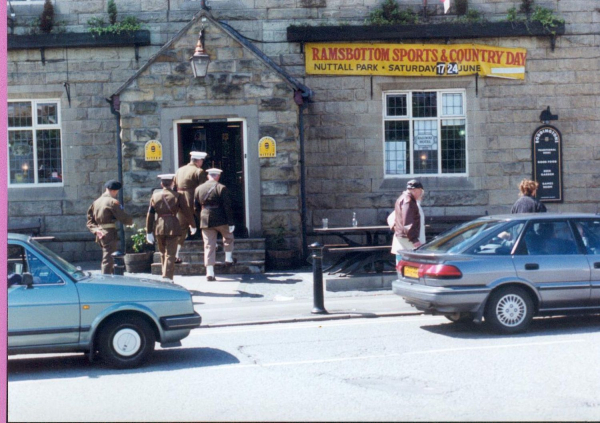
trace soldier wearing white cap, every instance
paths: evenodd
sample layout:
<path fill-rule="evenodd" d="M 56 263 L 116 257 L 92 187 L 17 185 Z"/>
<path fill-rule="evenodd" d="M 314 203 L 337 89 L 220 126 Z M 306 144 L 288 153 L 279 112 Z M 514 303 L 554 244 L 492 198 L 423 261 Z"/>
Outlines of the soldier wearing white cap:
<path fill-rule="evenodd" d="M 216 261 L 216 249 L 217 233 L 221 233 L 223 239 L 223 243 L 225 254 L 225 265 L 230 266 L 234 264 L 234 260 L 232 256 L 234 244 L 234 238 L 233 233 L 235 229 L 230 197 L 227 189 L 223 184 L 219 183 L 220 176 L 222 172 L 220 169 L 212 168 L 207 171 L 208 175 L 208 181 L 198 187 L 195 192 L 194 197 L 195 213 L 200 216 L 200 225 L 204 242 L 204 262 L 206 267 L 207 281 L 215 281 L 214 268 Z"/>
<path fill-rule="evenodd" d="M 175 175 L 175 183 L 177 191 L 182 194 L 187 205 L 193 212 L 193 200 L 195 189 L 207 180 L 206 172 L 201 168 L 208 153 L 193 151 L 189 153 L 191 159 L 189 163 L 179 168 Z M 187 236 L 187 229 L 190 223 L 185 220 L 184 216 L 180 213 L 178 217 L 180 221 L 183 232 L 178 241 L 176 256 L 176 263 L 180 263 L 179 253 Z M 197 227 L 197 222 L 194 215 L 194 221 Z"/>
<path fill-rule="evenodd" d="M 155 239 L 161 256 L 162 274 L 163 278 L 173 279 L 175 263 L 175 256 L 177 248 L 177 242 L 183 231 L 180 222 L 177 216 L 181 214 L 190 227 L 193 235 L 196 231 L 196 226 L 193 216 L 193 211 L 188 206 L 185 200 L 184 195 L 172 190 L 175 174 L 163 174 L 158 176 L 161 180 L 162 189 L 154 191 L 151 198 L 146 220 L 147 242 L 154 243 Z"/>
<path fill-rule="evenodd" d="M 101 268 L 102 274 L 113 274 L 114 270 L 114 261 L 111 254 L 117 250 L 118 236 L 116 228 L 116 221 L 120 221 L 122 224 L 129 225 L 133 223 L 132 217 L 125 212 L 116 197 L 122 186 L 121 182 L 114 180 L 110 180 L 104 185 L 105 189 L 104 194 L 92 203 L 87 212 L 87 227 L 96 237 L 96 241 L 102 248 L 102 257 Z"/>

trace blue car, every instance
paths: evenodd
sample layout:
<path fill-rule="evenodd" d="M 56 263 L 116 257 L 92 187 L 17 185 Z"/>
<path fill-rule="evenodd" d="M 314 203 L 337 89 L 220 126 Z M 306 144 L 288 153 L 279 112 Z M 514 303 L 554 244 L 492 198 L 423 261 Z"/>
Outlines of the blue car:
<path fill-rule="evenodd" d="M 71 352 L 85 352 L 92 361 L 97 356 L 110 366 L 118 368 L 129 368 L 141 365 L 153 352 L 156 342 L 160 342 L 162 347 L 180 346 L 182 339 L 188 336 L 191 330 L 200 326 L 201 318 L 194 310 L 191 295 L 186 289 L 173 284 L 129 277 L 108 275 L 93 275 L 74 266 L 40 243 L 26 236 L 9 233 L 7 257 L 8 273 L 8 355 L 25 354 Z"/>

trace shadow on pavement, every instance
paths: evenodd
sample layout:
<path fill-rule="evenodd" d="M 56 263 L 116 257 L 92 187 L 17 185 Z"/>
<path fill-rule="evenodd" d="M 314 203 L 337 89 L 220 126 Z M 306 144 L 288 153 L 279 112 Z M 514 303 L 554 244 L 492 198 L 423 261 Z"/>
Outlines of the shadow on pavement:
<path fill-rule="evenodd" d="M 295 284 L 304 281 L 300 278 L 290 278 L 296 274 L 292 273 L 284 272 L 286 273 L 279 273 L 257 274 L 243 274 L 241 277 L 240 282 L 249 284 L 256 283 L 285 284 Z M 271 279 L 277 276 L 277 278 L 286 276 L 291 277 L 286 279 Z"/>
<path fill-rule="evenodd" d="M 121 370 L 109 368 L 98 360 L 90 363 L 85 354 L 71 354 L 67 355 L 19 358 L 15 357 L 8 360 L 7 373 L 9 382 L 50 379 L 66 379 L 86 377 L 91 378 L 98 378 L 111 375 L 134 374 L 158 371 L 172 371 L 184 369 L 238 364 L 239 360 L 231 354 L 222 350 L 211 348 L 176 348 L 174 349 L 156 350 L 145 364 L 138 368 Z"/>
<path fill-rule="evenodd" d="M 421 326 L 421 328 L 432 333 L 457 338 L 472 339 L 476 338 L 480 339 L 499 338 L 525 338 L 542 335 L 555 335 L 581 333 L 590 333 L 600 331 L 600 315 L 576 315 L 572 316 L 563 316 L 534 318 L 526 333 L 512 335 L 498 334 L 491 331 L 487 325 L 483 324 L 476 324 L 472 322 L 464 323 L 454 323 L 450 322 L 436 325 Z"/>
<path fill-rule="evenodd" d="M 244 291 L 236 290 L 237 294 L 225 293 L 204 292 L 204 291 L 191 290 L 190 292 L 192 296 L 216 297 L 225 298 L 262 298 L 265 297 L 261 294 L 248 293 Z M 203 303 L 198 303 L 194 302 L 194 304 L 201 304 Z"/>

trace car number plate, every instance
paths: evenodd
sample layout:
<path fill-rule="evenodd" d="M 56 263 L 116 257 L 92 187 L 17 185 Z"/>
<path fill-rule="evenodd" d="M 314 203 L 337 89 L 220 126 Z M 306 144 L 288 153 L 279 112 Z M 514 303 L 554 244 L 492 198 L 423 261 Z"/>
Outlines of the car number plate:
<path fill-rule="evenodd" d="M 417 267 L 405 266 L 404 269 L 404 275 L 405 277 L 418 279 L 419 278 L 418 273 L 418 269 Z"/>

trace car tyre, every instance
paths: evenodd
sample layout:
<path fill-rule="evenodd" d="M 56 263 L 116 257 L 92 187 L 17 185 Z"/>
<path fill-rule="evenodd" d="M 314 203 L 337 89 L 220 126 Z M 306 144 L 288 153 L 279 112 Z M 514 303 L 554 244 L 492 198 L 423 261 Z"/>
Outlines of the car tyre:
<path fill-rule="evenodd" d="M 452 314 L 448 314 L 444 315 L 448 320 L 454 323 L 460 324 L 464 324 L 473 323 L 474 319 L 474 317 L 472 313 L 454 313 Z"/>
<path fill-rule="evenodd" d="M 131 368 L 136 367 L 145 362 L 153 351 L 155 346 L 155 336 L 153 331 L 149 324 L 142 318 L 135 316 L 128 316 L 121 319 L 112 319 L 100 328 L 100 333 L 98 339 L 98 345 L 99 355 L 103 361 L 111 367 L 120 368 Z"/>
<path fill-rule="evenodd" d="M 518 287 L 508 287 L 494 292 L 490 297 L 487 304 L 485 314 L 485 319 L 494 331 L 501 333 L 511 334 L 524 332 L 530 324 L 534 314 L 534 305 L 530 295 L 522 288 Z"/>

